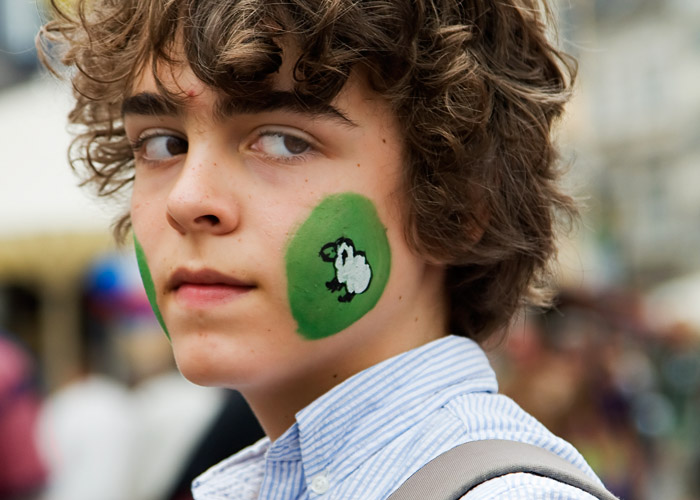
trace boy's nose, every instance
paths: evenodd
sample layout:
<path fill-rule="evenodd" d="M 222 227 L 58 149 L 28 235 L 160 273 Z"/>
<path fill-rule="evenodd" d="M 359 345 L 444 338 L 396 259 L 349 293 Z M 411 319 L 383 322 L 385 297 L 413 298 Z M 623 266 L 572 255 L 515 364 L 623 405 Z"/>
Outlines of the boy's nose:
<path fill-rule="evenodd" d="M 166 216 L 169 224 L 179 232 L 183 234 L 190 232 L 207 232 L 212 234 L 221 235 L 234 231 L 238 225 L 240 217 L 238 203 L 225 178 L 225 166 L 217 167 L 216 163 L 193 162 L 192 164 L 186 163 L 180 172 L 176 182 L 168 195 Z"/>

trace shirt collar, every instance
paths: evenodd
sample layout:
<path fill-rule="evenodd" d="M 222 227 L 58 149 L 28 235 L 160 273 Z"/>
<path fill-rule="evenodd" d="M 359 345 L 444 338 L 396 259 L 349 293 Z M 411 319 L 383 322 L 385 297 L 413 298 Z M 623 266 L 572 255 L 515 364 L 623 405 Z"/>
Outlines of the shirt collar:
<path fill-rule="evenodd" d="M 459 394 L 479 392 L 498 392 L 496 378 L 482 349 L 473 341 L 462 337 L 448 336 L 386 360 L 349 378 L 297 413 L 295 424 L 271 445 L 266 458 L 275 461 L 302 459 L 305 478 L 311 478 L 321 473 L 331 474 L 335 480 L 342 480 L 367 458 L 414 424 Z"/>

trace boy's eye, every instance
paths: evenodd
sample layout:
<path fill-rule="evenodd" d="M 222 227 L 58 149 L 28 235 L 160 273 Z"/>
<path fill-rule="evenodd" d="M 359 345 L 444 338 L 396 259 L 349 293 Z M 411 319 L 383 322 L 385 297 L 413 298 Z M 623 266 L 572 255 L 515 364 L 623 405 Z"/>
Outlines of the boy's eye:
<path fill-rule="evenodd" d="M 139 140 L 133 147 L 134 151 L 139 151 L 140 156 L 145 160 L 150 161 L 166 160 L 175 156 L 188 153 L 188 145 L 187 141 L 179 137 L 170 135 L 153 135 Z"/>
<path fill-rule="evenodd" d="M 297 136 L 282 132 L 276 131 L 265 131 L 260 134 L 255 142 L 251 145 L 251 149 L 260 152 L 269 157 L 284 159 L 293 159 L 311 151 L 312 148 L 309 142 Z"/>

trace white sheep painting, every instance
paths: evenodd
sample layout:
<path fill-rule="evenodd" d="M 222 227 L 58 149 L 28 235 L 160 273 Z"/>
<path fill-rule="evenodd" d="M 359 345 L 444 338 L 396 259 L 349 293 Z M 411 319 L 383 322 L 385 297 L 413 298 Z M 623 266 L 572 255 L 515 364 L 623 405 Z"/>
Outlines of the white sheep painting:
<path fill-rule="evenodd" d="M 363 293 L 368 289 L 372 276 L 372 271 L 364 252 L 356 250 L 353 241 L 348 238 L 343 237 L 324 245 L 319 254 L 324 261 L 334 263 L 336 276 L 330 281 L 326 282 L 326 287 L 332 292 L 338 292 L 345 288 L 345 293 L 338 296 L 338 302 L 351 302 L 355 295 Z"/>

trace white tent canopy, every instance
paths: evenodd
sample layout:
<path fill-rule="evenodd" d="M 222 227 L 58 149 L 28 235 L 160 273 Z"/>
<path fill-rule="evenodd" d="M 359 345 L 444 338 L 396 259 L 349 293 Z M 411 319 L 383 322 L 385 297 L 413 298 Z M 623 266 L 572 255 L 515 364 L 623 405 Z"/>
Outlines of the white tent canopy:
<path fill-rule="evenodd" d="M 67 163 L 67 148 L 71 138 L 66 130 L 67 114 L 70 107 L 70 90 L 67 84 L 58 82 L 45 75 L 36 79 L 0 93 L 0 235 L 0 239 L 4 239 L 46 234 L 57 234 L 69 232 L 107 232 L 111 218 L 104 208 L 94 201 L 86 190 L 78 188 L 78 180 Z"/>
<path fill-rule="evenodd" d="M 700 333 L 700 271 L 668 281 L 651 290 L 647 296 L 647 306 L 651 316 L 649 321 L 662 329 L 671 327 L 675 325 L 684 325 Z"/>

